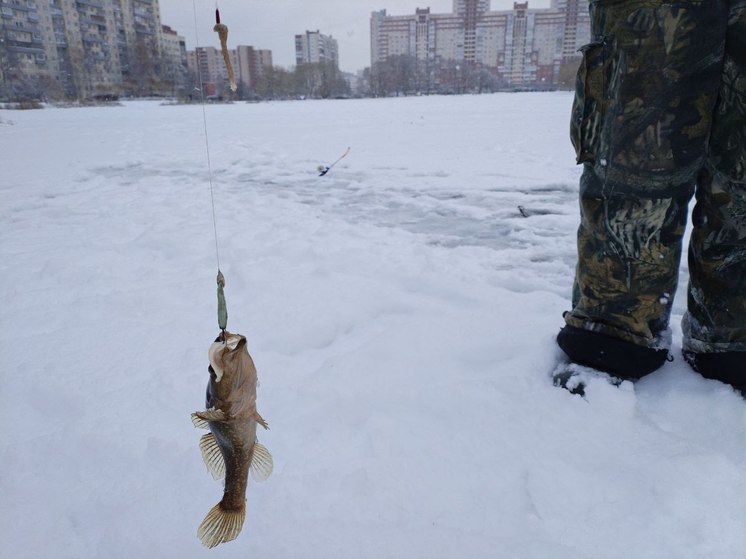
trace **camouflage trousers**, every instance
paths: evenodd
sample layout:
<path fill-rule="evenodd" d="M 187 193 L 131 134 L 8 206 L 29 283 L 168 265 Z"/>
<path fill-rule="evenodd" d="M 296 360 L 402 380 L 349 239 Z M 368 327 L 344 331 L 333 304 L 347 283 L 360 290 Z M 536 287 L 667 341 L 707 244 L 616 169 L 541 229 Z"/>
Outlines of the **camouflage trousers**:
<path fill-rule="evenodd" d="M 689 201 L 696 194 L 689 254 L 688 309 L 683 322 L 684 349 L 696 352 L 746 351 L 746 0 L 591 0 L 590 5 L 592 42 L 584 47 L 572 115 L 571 134 L 579 162 L 584 165 L 580 186 L 581 223 L 578 233 L 578 260 L 572 310 L 564 315 L 570 325 L 615 336 L 646 347 L 667 348 L 670 341 L 669 321 L 677 283 Z"/>

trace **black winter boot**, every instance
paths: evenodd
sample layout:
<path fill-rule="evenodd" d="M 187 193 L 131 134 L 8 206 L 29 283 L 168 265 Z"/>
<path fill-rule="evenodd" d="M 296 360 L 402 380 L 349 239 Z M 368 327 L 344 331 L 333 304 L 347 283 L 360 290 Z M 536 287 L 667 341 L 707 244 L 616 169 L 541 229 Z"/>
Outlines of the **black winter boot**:
<path fill-rule="evenodd" d="M 692 368 L 706 378 L 718 380 L 731 385 L 746 395 L 746 352 L 699 353 L 695 353 L 690 351 L 683 351 L 684 359 L 689 363 Z"/>
<path fill-rule="evenodd" d="M 654 371 L 663 365 L 668 357 L 668 351 L 664 349 L 655 349 L 642 346 L 604 334 L 566 325 L 557 336 L 557 342 L 560 347 L 568 356 L 572 362 L 597 369 L 625 380 L 636 380 Z"/>

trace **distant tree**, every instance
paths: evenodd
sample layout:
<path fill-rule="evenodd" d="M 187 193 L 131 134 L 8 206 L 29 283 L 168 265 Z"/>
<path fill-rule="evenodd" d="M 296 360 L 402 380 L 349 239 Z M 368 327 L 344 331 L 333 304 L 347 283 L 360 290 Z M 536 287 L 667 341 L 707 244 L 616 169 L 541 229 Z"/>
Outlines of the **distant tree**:
<path fill-rule="evenodd" d="M 429 59 L 425 61 L 418 61 L 417 72 L 417 91 L 420 93 L 424 93 L 429 94 L 437 91 L 437 82 L 436 78 L 437 74 L 438 61 L 434 59 Z"/>
<path fill-rule="evenodd" d="M 20 63 L 16 54 L 8 49 L 4 38 L 0 37 L 0 88 L 0 99 L 14 100 L 16 96 L 16 87 L 21 76 Z"/>
<path fill-rule="evenodd" d="M 389 92 L 391 79 L 390 74 L 390 66 L 384 62 L 376 62 L 369 70 L 368 82 L 369 84 L 369 94 L 375 97 L 383 97 L 387 96 Z"/>
<path fill-rule="evenodd" d="M 63 99 L 65 96 L 64 88 L 60 81 L 50 76 L 39 77 L 39 89 L 42 95 L 45 100 L 56 100 Z"/>
<path fill-rule="evenodd" d="M 189 73 L 186 66 L 176 59 L 167 59 L 163 58 L 162 65 L 163 72 L 162 77 L 164 84 L 170 86 L 170 95 L 173 97 L 183 97 L 188 94 L 188 90 L 190 85 Z"/>
<path fill-rule="evenodd" d="M 357 89 L 357 95 L 365 97 L 366 96 L 373 96 L 371 85 L 371 67 L 366 67 L 362 72 L 359 77 L 359 81 Z"/>
<path fill-rule="evenodd" d="M 426 81 L 424 67 L 415 57 L 408 55 L 391 55 L 384 61 L 376 63 L 371 69 L 371 89 L 374 96 L 406 95 L 420 92 Z"/>
<path fill-rule="evenodd" d="M 321 74 L 321 85 L 320 96 L 323 98 L 332 98 L 350 95 L 350 90 L 349 85 L 343 76 L 336 64 L 331 62 L 320 64 L 319 70 Z"/>
<path fill-rule="evenodd" d="M 317 64 L 304 63 L 296 66 L 293 73 L 293 83 L 295 92 L 300 96 L 312 98 L 316 97 L 321 85 L 321 76 Z"/>
<path fill-rule="evenodd" d="M 47 98 L 45 87 L 48 81 L 46 77 L 28 73 L 24 71 L 24 65 L 29 63 L 26 58 L 35 56 L 16 52 L 6 45 L 4 38 L 0 38 L 0 98 L 13 101 L 26 100 L 43 100 Z"/>
<path fill-rule="evenodd" d="M 497 80 L 494 70 L 482 65 L 479 65 L 472 70 L 471 83 L 473 84 L 475 93 L 491 93 L 497 90 Z"/>
<path fill-rule="evenodd" d="M 186 83 L 186 87 L 183 96 L 186 99 L 193 100 L 201 98 L 201 84 L 199 76 L 197 73 L 190 70 L 187 72 Z"/>
<path fill-rule="evenodd" d="M 350 92 L 348 84 L 335 64 L 331 63 L 310 63 L 300 64 L 295 67 L 293 74 L 293 82 L 296 95 L 308 98 L 331 98 L 345 95 L 349 95 Z"/>
<path fill-rule="evenodd" d="M 485 68 L 462 60 L 447 60 L 441 66 L 439 71 L 441 91 L 446 93 L 457 94 L 480 92 L 487 90 L 490 80 L 485 72 L 489 72 Z"/>
<path fill-rule="evenodd" d="M 169 90 L 169 86 L 162 73 L 163 61 L 156 43 L 148 38 L 138 37 L 131 49 L 128 56 L 129 60 L 129 75 L 125 85 L 128 94 L 139 97 L 162 93 Z"/>
<path fill-rule="evenodd" d="M 82 47 L 82 45 L 68 45 L 65 54 L 64 66 L 67 78 L 66 91 L 68 97 L 76 99 L 80 101 L 84 100 L 87 95 L 90 88 L 90 81 L 87 77 L 88 73 L 85 63 Z"/>
<path fill-rule="evenodd" d="M 569 58 L 563 61 L 560 65 L 557 75 L 555 79 L 557 87 L 562 90 L 573 90 L 575 87 L 576 75 L 581 59 L 582 58 Z"/>
<path fill-rule="evenodd" d="M 391 73 L 393 92 L 398 95 L 405 95 L 417 92 L 416 84 L 418 83 L 417 76 L 418 63 L 415 57 L 407 55 L 397 55 L 389 58 L 388 62 L 391 66 Z"/>
<path fill-rule="evenodd" d="M 258 80 L 256 88 L 257 94 L 266 99 L 278 99 L 287 98 L 292 95 L 292 77 L 289 71 L 282 68 L 273 66 L 264 69 Z"/>

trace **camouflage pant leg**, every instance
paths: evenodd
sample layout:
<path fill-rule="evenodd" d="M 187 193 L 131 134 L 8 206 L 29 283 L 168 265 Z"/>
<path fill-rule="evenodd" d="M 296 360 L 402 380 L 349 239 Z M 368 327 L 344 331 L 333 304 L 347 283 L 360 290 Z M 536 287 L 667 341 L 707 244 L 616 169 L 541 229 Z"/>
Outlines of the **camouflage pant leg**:
<path fill-rule="evenodd" d="M 584 60 L 579 70 L 571 131 L 579 162 L 585 164 L 580 186 L 581 223 L 578 233 L 579 256 L 572 309 L 564 318 L 569 325 L 602 332 L 648 347 L 664 346 L 673 298 L 676 289 L 687 210 L 698 173 L 704 163 L 723 62 L 728 0 L 595 0 L 590 2 L 593 43 L 584 48 Z"/>
<path fill-rule="evenodd" d="M 697 203 L 693 215 L 694 228 L 689 251 L 690 282 L 688 296 L 688 312 L 684 320 L 684 348 L 696 352 L 746 351 L 746 0 L 732 2 L 726 40 L 724 67 L 718 100 L 714 113 L 709 156 L 697 184 Z"/>

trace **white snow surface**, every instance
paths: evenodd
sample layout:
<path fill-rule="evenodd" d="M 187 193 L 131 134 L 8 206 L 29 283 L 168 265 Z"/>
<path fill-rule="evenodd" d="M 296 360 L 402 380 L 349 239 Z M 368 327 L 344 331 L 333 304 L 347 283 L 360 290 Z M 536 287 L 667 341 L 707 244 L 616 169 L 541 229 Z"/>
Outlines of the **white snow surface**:
<path fill-rule="evenodd" d="M 130 101 L 116 107 L 0 112 L 0 351 L 3 367 L 0 395 L 0 555 L 4 558 L 466 558 L 587 559 L 743 558 L 746 546 L 746 401 L 728 386 L 699 377 L 680 359 L 680 320 L 685 304 L 685 262 L 672 320 L 675 360 L 636 384 L 591 383 L 585 399 L 552 386 L 549 374 L 561 357 L 554 340 L 569 302 L 575 259 L 578 169 L 567 137 L 570 93 L 525 94 L 217 105 L 206 106 L 221 268 L 226 278 L 230 330 L 245 334 L 259 373 L 258 409 L 272 427 L 258 436 L 274 455 L 275 471 L 266 483 L 248 485 L 246 526 L 237 540 L 208 551 L 198 542 L 195 528 L 223 493 L 201 461 L 190 413 L 204 408 L 208 348 L 217 334 L 215 279 L 217 267 L 202 107 Z M 350 145 L 350 154 L 325 177 L 317 177 L 316 166 L 334 161 Z"/>

